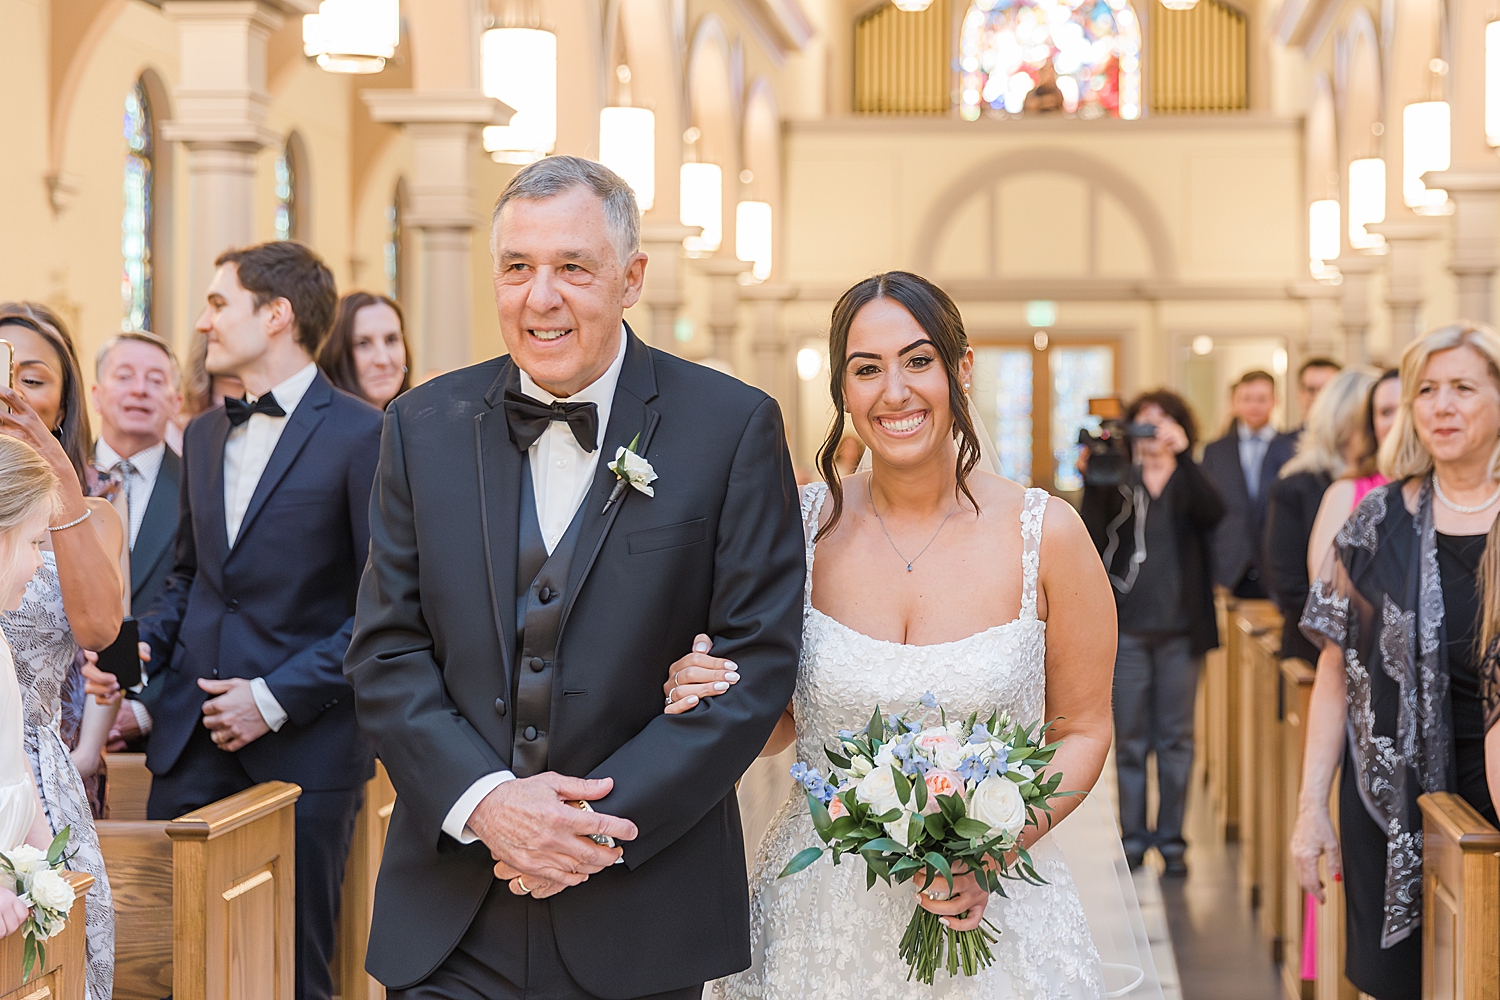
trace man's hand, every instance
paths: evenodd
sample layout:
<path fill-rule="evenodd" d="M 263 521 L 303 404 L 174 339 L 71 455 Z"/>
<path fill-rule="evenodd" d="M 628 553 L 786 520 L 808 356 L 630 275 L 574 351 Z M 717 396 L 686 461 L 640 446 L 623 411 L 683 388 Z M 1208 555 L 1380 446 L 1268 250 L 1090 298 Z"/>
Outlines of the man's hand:
<path fill-rule="evenodd" d="M 111 753 L 125 752 L 130 742 L 137 740 L 143 736 L 135 710 L 126 704 L 118 714 L 109 734 L 106 750 Z"/>
<path fill-rule="evenodd" d="M 496 862 L 495 877 L 509 881 L 513 893 L 544 898 L 585 881 L 589 876 L 615 863 L 623 852 L 618 848 L 606 848 L 588 838 L 598 833 L 619 840 L 633 840 L 639 831 L 631 821 L 605 814 L 580 810 L 569 802 L 598 800 L 613 788 L 612 779 L 588 780 L 548 772 L 531 777 L 507 781 L 493 789 L 475 809 L 466 826 L 489 848 Z"/>
<path fill-rule="evenodd" d="M 231 752 L 237 751 L 270 731 L 254 698 L 250 681 L 242 678 L 223 680 L 199 679 L 198 684 L 203 691 L 216 696 L 205 702 L 203 708 L 203 724 L 211 731 L 213 740 L 220 749 Z"/>

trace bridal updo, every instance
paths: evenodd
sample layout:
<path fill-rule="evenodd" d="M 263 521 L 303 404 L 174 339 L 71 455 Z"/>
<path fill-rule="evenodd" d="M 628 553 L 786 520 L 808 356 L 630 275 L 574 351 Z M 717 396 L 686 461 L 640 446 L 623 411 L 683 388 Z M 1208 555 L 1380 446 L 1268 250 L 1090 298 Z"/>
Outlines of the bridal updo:
<path fill-rule="evenodd" d="M 845 291 L 833 309 L 829 337 L 830 389 L 836 415 L 818 455 L 818 467 L 827 483 L 832 504 L 832 512 L 816 537 L 820 539 L 836 528 L 843 510 L 843 491 L 836 459 L 846 428 L 846 401 L 844 385 L 850 328 L 861 309 L 876 299 L 887 298 L 899 304 L 910 314 L 932 342 L 948 379 L 950 413 L 953 423 L 952 433 L 958 445 L 956 464 L 956 492 L 967 498 L 977 511 L 978 505 L 966 481 L 981 458 L 980 440 L 970 416 L 967 397 L 959 371 L 969 344 L 959 309 L 946 292 L 923 277 L 905 271 L 890 271 L 867 278 Z"/>

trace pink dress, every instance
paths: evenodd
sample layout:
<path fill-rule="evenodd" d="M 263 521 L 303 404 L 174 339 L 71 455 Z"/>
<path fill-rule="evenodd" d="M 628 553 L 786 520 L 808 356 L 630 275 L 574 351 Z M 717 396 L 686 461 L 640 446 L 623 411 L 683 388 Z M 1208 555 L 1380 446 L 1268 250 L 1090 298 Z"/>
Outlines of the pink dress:
<path fill-rule="evenodd" d="M 1356 507 L 1370 491 L 1379 486 L 1385 485 L 1388 481 L 1383 475 L 1377 472 L 1369 476 L 1359 478 L 1355 480 L 1355 492 L 1352 506 Z"/>

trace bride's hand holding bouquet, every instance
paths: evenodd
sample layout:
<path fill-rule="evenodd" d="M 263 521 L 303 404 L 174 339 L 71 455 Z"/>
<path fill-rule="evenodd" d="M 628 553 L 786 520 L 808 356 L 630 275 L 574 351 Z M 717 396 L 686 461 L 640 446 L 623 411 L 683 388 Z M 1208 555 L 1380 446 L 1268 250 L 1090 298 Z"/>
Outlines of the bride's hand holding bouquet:
<path fill-rule="evenodd" d="M 878 707 L 864 731 L 840 731 L 837 746 L 824 750 L 833 767 L 830 781 L 804 763 L 793 766 L 792 775 L 806 790 L 813 826 L 825 846 L 801 850 L 780 874 L 783 878 L 801 871 L 829 852 L 837 865 L 844 856 L 858 855 L 866 865 L 867 888 L 880 879 L 890 884 L 914 881 L 920 888 L 915 911 L 898 948 L 917 979 L 931 985 L 938 968 L 945 965 L 949 975 L 973 975 L 994 962 L 990 946 L 1000 931 L 982 917 L 990 893 L 1004 894 L 1005 879 L 1042 883 L 1020 838 L 1057 796 L 1063 775 L 1043 773 L 1061 743 L 1044 743 L 1048 726 L 1017 724 L 1002 716 L 949 723 L 929 693 L 922 705 L 940 719 L 934 724 L 917 724 L 899 715 L 883 716 Z"/>

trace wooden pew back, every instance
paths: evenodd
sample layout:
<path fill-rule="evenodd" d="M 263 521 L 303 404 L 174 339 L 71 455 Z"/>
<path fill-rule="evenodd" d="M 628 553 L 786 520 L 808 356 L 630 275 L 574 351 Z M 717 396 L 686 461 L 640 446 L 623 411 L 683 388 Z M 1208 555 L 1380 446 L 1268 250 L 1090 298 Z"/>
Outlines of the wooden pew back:
<path fill-rule="evenodd" d="M 114 820 L 147 820 L 146 812 L 152 777 L 146 766 L 146 754 L 132 753 L 106 753 L 107 786 L 107 818 Z"/>
<path fill-rule="evenodd" d="M 24 939 L 19 933 L 0 940 L 0 1000 L 84 1000 L 86 992 L 86 947 L 83 897 L 93 885 L 94 877 L 84 873 L 66 872 L 63 877 L 74 887 L 75 899 L 65 928 L 45 944 L 45 964 L 32 970 L 31 978 L 23 981 L 24 957 Z"/>
<path fill-rule="evenodd" d="M 267 782 L 168 822 L 105 820 L 97 824 L 115 902 L 117 934 L 116 1000 L 155 1000 L 170 993 L 176 1000 L 292 1000 L 295 953 L 294 892 L 295 855 L 294 806 L 301 788 L 285 782 Z"/>
<path fill-rule="evenodd" d="M 1436 793 L 1420 797 L 1424 828 L 1423 943 L 1423 1000 L 1500 1000 L 1500 833 L 1458 794 Z"/>
<path fill-rule="evenodd" d="M 1312 666 L 1302 659 L 1291 658 L 1280 661 L 1282 690 L 1281 747 L 1282 760 L 1280 829 L 1276 839 L 1278 850 L 1282 852 L 1283 883 L 1282 892 L 1282 968 L 1283 994 L 1291 1000 L 1313 1000 L 1313 983 L 1302 980 L 1304 898 L 1295 869 L 1287 853 L 1297 812 L 1309 704 L 1315 675 Z"/>
<path fill-rule="evenodd" d="M 364 970 L 374 903 L 374 891 L 383 854 L 383 849 L 396 794 L 383 765 L 377 760 L 375 776 L 365 785 L 365 801 L 356 821 L 344 878 L 338 947 L 333 964 L 335 991 L 343 1000 L 385 1000 L 385 988 Z"/>

